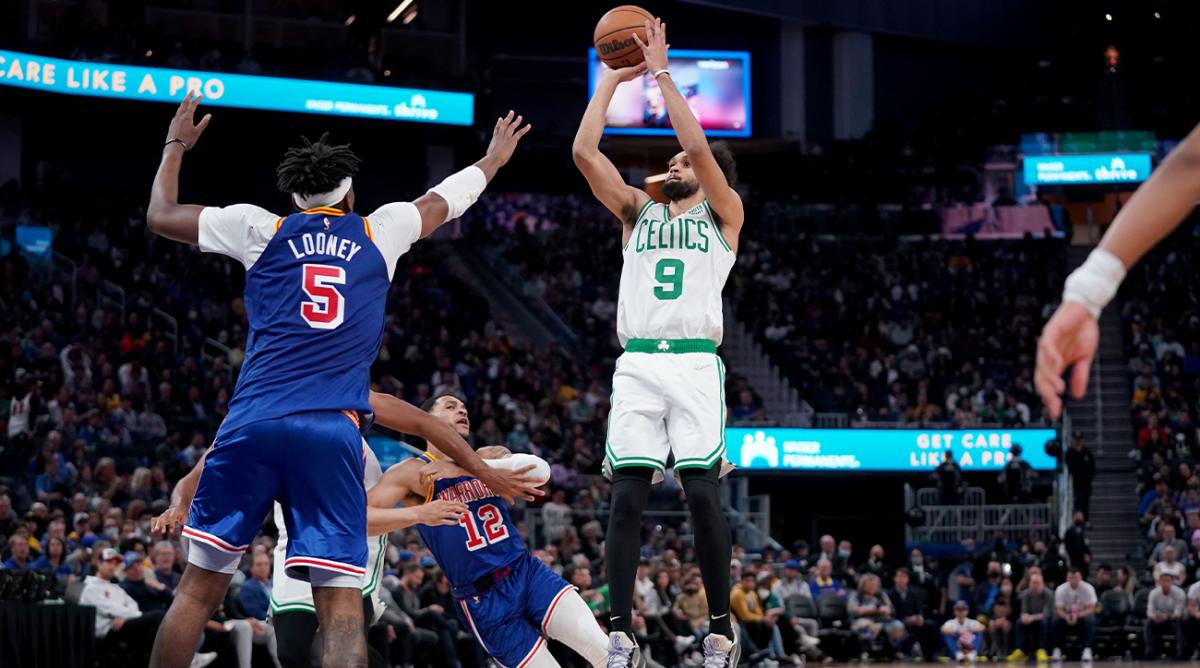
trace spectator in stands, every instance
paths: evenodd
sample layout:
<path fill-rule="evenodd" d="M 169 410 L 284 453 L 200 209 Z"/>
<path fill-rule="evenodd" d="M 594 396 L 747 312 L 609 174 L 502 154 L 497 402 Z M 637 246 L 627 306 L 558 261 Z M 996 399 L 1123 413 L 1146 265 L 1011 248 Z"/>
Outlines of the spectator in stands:
<path fill-rule="evenodd" d="M 555 489 L 550 500 L 544 504 L 542 514 L 544 525 L 544 534 L 547 541 L 552 542 L 557 542 L 561 540 L 567 528 L 572 522 L 572 513 L 571 508 L 566 502 L 566 491 L 562 489 Z"/>
<path fill-rule="evenodd" d="M 1094 455 L 1084 444 L 1081 432 L 1075 431 L 1072 435 L 1071 446 L 1065 454 L 1065 460 L 1068 471 L 1072 478 L 1075 508 L 1083 512 L 1085 518 L 1089 516 L 1089 506 L 1096 466 Z"/>
<path fill-rule="evenodd" d="M 673 612 L 689 625 L 697 641 L 701 641 L 708 631 L 708 607 L 700 576 L 696 574 L 685 579 L 681 593 L 676 599 L 672 607 Z"/>
<path fill-rule="evenodd" d="M 794 596 L 801 596 L 812 600 L 812 594 L 808 585 L 801 576 L 801 564 L 795 560 L 788 560 L 784 565 L 783 577 L 775 582 L 772 588 L 772 593 L 785 603 Z"/>
<path fill-rule="evenodd" d="M 96 563 L 97 575 L 88 576 L 84 582 L 79 601 L 81 605 L 96 607 L 95 634 L 98 639 L 105 639 L 110 636 L 127 644 L 134 653 L 148 659 L 163 614 L 161 610 L 144 614 L 139 608 L 136 601 L 119 585 L 112 581 L 124 558 L 113 548 L 105 548 Z"/>
<path fill-rule="evenodd" d="M 1095 625 L 1095 611 L 1097 600 L 1094 588 L 1083 580 L 1081 569 L 1072 566 L 1068 571 L 1066 582 L 1058 586 L 1055 592 L 1055 609 L 1056 613 L 1054 647 L 1051 660 L 1057 662 L 1062 660 L 1062 650 L 1067 634 L 1073 630 L 1080 634 L 1083 648 L 1081 659 L 1085 662 L 1092 660 Z"/>
<path fill-rule="evenodd" d="M 1155 508 L 1155 504 L 1170 498 L 1170 492 L 1168 483 L 1166 478 L 1156 472 L 1153 478 L 1154 488 L 1146 492 L 1143 496 L 1139 504 L 1139 515 L 1143 517 L 1143 522 L 1148 523 L 1156 513 Z"/>
<path fill-rule="evenodd" d="M 173 593 L 155 579 L 145 577 L 146 568 L 142 556 L 137 552 L 132 550 L 125 553 L 123 558 L 125 570 L 125 580 L 121 583 L 121 587 L 136 603 L 138 608 L 142 613 L 157 612 L 165 613 L 174 598 Z"/>
<path fill-rule="evenodd" d="M 1164 427 L 1160 425 L 1158 415 L 1153 413 L 1148 417 L 1146 425 L 1138 432 L 1137 447 L 1143 457 L 1148 457 L 1156 453 L 1165 453 L 1169 446 L 1169 431 Z M 1135 404 L 1146 404 L 1147 400 L 1138 401 L 1138 391 L 1135 391 Z"/>
<path fill-rule="evenodd" d="M 1194 660 L 1200 653 L 1200 580 L 1191 585 L 1186 594 L 1186 607 L 1183 638 L 1187 641 L 1181 649 L 1180 657 Z"/>
<path fill-rule="evenodd" d="M 1014 444 L 1010 450 L 1011 456 L 999 475 L 998 480 L 1002 486 L 1008 503 L 1026 503 L 1030 501 L 1032 496 L 1032 486 L 1036 473 L 1022 456 L 1023 448 L 1018 444 Z"/>
<path fill-rule="evenodd" d="M 877 642 L 886 643 L 890 649 L 890 653 L 902 657 L 901 648 L 905 641 L 907 633 L 904 621 L 894 618 L 894 610 L 887 594 L 882 591 L 880 577 L 868 573 L 860 577 L 857 589 L 849 595 L 847 607 L 851 620 L 851 630 L 857 632 L 862 643 L 863 650 L 862 657 L 865 663 L 868 657 L 867 650 Z"/>
<path fill-rule="evenodd" d="M 926 661 L 931 660 L 937 644 L 935 630 L 931 619 L 927 619 L 925 612 L 926 606 L 921 594 L 910 588 L 911 574 L 907 567 L 897 568 L 894 578 L 894 587 L 887 593 L 893 608 L 895 618 L 904 624 L 907 636 L 905 643 L 900 649 L 905 656 L 922 656 Z"/>
<path fill-rule="evenodd" d="M 19 518 L 12 508 L 11 499 L 7 494 L 0 494 L 0 536 L 11 536 L 20 523 Z"/>
<path fill-rule="evenodd" d="M 976 615 L 991 616 L 994 603 L 1000 592 L 1002 573 L 1001 563 L 992 560 L 986 567 L 986 578 L 974 588 L 972 605 L 973 611 Z"/>
<path fill-rule="evenodd" d="M 1188 553 L 1188 544 L 1182 540 L 1177 538 L 1177 531 L 1175 525 L 1167 523 L 1162 528 L 1161 541 L 1156 545 L 1149 558 L 1149 563 L 1152 567 L 1159 562 L 1165 559 L 1166 553 L 1168 548 L 1172 548 L 1176 557 Z"/>
<path fill-rule="evenodd" d="M 942 461 L 934 472 L 933 476 L 940 494 L 940 500 L 943 505 L 958 505 L 961 501 L 963 482 L 963 474 L 961 468 L 956 461 L 951 450 L 946 450 L 943 454 Z"/>
<path fill-rule="evenodd" d="M 1186 571 L 1184 562 L 1177 561 L 1175 548 L 1172 546 L 1167 546 L 1163 553 L 1163 559 L 1154 565 L 1153 575 L 1156 582 L 1164 575 L 1170 577 L 1176 586 L 1181 586 L 1186 580 Z"/>
<path fill-rule="evenodd" d="M 1146 659 L 1158 660 L 1163 654 L 1161 644 L 1164 635 L 1171 635 L 1176 639 L 1175 647 L 1178 658 L 1185 658 L 1182 653 L 1186 643 L 1181 642 L 1186 605 L 1186 594 L 1175 582 L 1170 575 L 1164 573 L 1157 577 L 1158 586 L 1151 592 L 1147 606 L 1145 627 Z"/>
<path fill-rule="evenodd" d="M 30 557 L 30 545 L 28 539 L 18 533 L 14 533 L 8 540 L 8 548 L 9 556 L 0 566 L 7 569 L 27 569 L 31 568 L 32 564 Z"/>
<path fill-rule="evenodd" d="M 945 622 L 940 629 L 949 655 L 957 662 L 969 662 L 973 664 L 976 660 L 978 648 L 982 645 L 985 627 L 977 620 L 969 617 L 969 606 L 966 601 L 960 600 L 955 603 L 953 608 L 954 616 Z"/>
<path fill-rule="evenodd" d="M 1023 661 L 1029 657 L 1035 657 L 1039 663 L 1047 661 L 1051 640 L 1050 636 L 1055 616 L 1055 596 L 1046 587 L 1041 573 L 1032 573 L 1029 577 L 1029 587 L 1018 595 L 1018 607 L 1020 614 L 1015 630 L 1017 647 L 1009 660 Z"/>
<path fill-rule="evenodd" d="M 391 591 L 402 611 L 411 618 L 418 627 L 433 631 L 438 634 L 441 649 L 450 666 L 457 664 L 456 635 L 446 621 L 442 606 L 435 604 L 422 607 L 418 593 L 424 580 L 425 572 L 417 563 L 409 563 L 404 566 L 399 585 Z"/>
<path fill-rule="evenodd" d="M 834 576 L 846 582 L 858 579 L 858 574 L 852 563 L 852 542 L 844 539 L 838 542 L 838 547 L 835 558 L 832 561 Z"/>
<path fill-rule="evenodd" d="M 948 577 L 947 588 L 947 595 L 951 601 L 973 601 L 975 582 L 973 575 L 973 564 L 975 553 L 975 539 L 967 537 L 962 543 L 964 551 L 958 564 L 953 568 Z"/>
<path fill-rule="evenodd" d="M 1072 525 L 1064 534 L 1063 542 L 1071 566 L 1078 567 L 1086 578 L 1088 574 L 1091 558 L 1091 550 L 1085 534 L 1085 516 L 1083 511 L 1077 510 L 1073 513 Z"/>
<path fill-rule="evenodd" d="M 941 601 L 941 588 L 936 570 L 936 563 L 928 560 L 920 549 L 914 548 L 910 553 L 908 564 L 911 585 L 920 597 L 924 614 L 928 617 L 940 616 L 942 608 Z"/>
<path fill-rule="evenodd" d="M 29 565 L 30 570 L 47 571 L 53 573 L 59 580 L 67 580 L 76 579 L 79 574 L 78 566 L 67 559 L 67 543 L 64 538 L 57 536 L 48 536 L 44 544 L 43 555 Z"/>
<path fill-rule="evenodd" d="M 163 540 L 155 544 L 152 553 L 152 560 L 154 567 L 154 576 L 157 581 L 166 586 L 173 594 L 178 585 L 181 576 L 176 566 L 176 548 L 170 541 Z"/>
<path fill-rule="evenodd" d="M 1091 582 L 1097 593 L 1097 597 L 1102 597 L 1105 592 L 1111 590 L 1115 586 L 1113 582 L 1111 568 L 1107 563 L 1102 563 L 1097 567 L 1094 577 Z"/>
<path fill-rule="evenodd" d="M 1012 643 L 1013 627 L 1012 615 L 1013 611 L 1013 585 L 1010 579 L 1004 578 L 1001 582 L 999 591 L 993 601 L 987 625 L 987 637 L 988 653 L 992 661 L 1003 661 L 1009 654 Z"/>
<path fill-rule="evenodd" d="M 877 544 L 872 547 L 869 556 L 868 560 L 859 566 L 858 571 L 859 577 L 868 574 L 874 575 L 880 579 L 883 587 L 890 587 L 891 583 L 890 570 L 887 566 L 884 560 L 884 550 L 882 546 Z"/>
<path fill-rule="evenodd" d="M 238 593 L 238 603 L 242 611 L 249 617 L 265 621 L 269 612 L 272 586 L 271 577 L 272 564 L 270 555 L 264 552 L 253 556 L 250 572 L 251 577 L 246 580 L 241 586 Z"/>
<path fill-rule="evenodd" d="M 750 655 L 756 654 L 764 647 L 767 652 L 766 659 L 770 660 L 764 668 L 769 668 L 785 656 L 781 633 L 777 625 L 782 613 L 782 608 L 767 609 L 757 591 L 756 574 L 751 570 L 747 570 L 742 575 L 739 585 L 731 589 L 730 600 L 730 611 L 742 628 L 744 637 L 748 640 L 745 651 Z"/>
<path fill-rule="evenodd" d="M 843 580 L 834 576 L 832 562 L 826 558 L 822 558 L 817 561 L 816 573 L 809 584 L 812 597 L 816 602 L 824 595 L 834 595 L 840 598 L 846 598 L 847 594 Z"/>

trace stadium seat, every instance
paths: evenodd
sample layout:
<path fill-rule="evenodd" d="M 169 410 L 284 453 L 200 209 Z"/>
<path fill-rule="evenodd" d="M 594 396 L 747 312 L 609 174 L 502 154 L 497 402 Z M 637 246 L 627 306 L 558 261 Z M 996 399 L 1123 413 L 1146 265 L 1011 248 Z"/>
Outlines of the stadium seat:
<path fill-rule="evenodd" d="M 1095 637 L 1095 653 L 1100 657 L 1122 657 L 1139 634 L 1130 634 L 1128 622 L 1131 608 L 1130 594 L 1119 589 L 1111 589 L 1099 597 L 1102 611 L 1098 616 Z"/>
<path fill-rule="evenodd" d="M 835 594 L 824 594 L 817 600 L 816 605 L 820 627 L 819 634 L 822 650 L 839 661 L 858 656 L 859 652 L 857 636 L 849 628 L 849 618 L 846 601 Z"/>

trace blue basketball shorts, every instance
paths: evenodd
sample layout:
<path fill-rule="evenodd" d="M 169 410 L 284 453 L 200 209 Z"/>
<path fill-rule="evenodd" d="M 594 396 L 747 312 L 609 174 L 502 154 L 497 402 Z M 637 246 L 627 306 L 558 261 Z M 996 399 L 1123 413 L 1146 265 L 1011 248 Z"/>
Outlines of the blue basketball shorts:
<path fill-rule="evenodd" d="M 511 572 L 497 582 L 493 589 L 482 595 L 465 597 L 457 601 L 459 617 L 474 634 L 489 655 L 506 668 L 522 668 L 544 644 L 545 627 L 561 598 L 575 588 L 531 554 L 526 553 L 510 566 Z"/>
<path fill-rule="evenodd" d="M 231 573 L 258 533 L 275 500 L 281 502 L 289 539 L 284 567 L 289 576 L 319 585 L 328 582 L 337 582 L 328 586 L 352 586 L 364 576 L 367 559 L 366 496 L 364 485 L 364 443 L 355 423 L 339 411 L 313 411 L 253 422 L 220 437 L 206 457 L 203 472 L 183 532 L 192 543 L 188 561 L 203 568 Z"/>

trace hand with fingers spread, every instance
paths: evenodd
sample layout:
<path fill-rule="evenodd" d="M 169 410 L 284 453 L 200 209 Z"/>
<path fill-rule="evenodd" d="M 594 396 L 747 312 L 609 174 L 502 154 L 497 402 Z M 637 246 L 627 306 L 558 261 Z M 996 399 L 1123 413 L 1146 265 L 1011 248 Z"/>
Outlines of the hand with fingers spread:
<path fill-rule="evenodd" d="M 1097 321 L 1082 304 L 1072 301 L 1064 301 L 1046 324 L 1038 343 L 1036 359 L 1035 386 L 1044 404 L 1048 418 L 1055 419 L 1061 417 L 1063 402 L 1062 396 L 1067 387 L 1062 375 L 1071 366 L 1070 392 L 1074 398 L 1081 399 L 1086 392 L 1091 365 L 1098 345 L 1099 333 Z"/>
<path fill-rule="evenodd" d="M 487 150 L 486 157 L 494 161 L 497 167 L 502 166 L 508 162 L 520 140 L 533 128 L 531 124 L 521 127 L 523 116 L 516 115 L 511 109 L 507 115 L 497 120 L 491 141 Z"/>
<path fill-rule="evenodd" d="M 433 526 L 450 526 L 457 525 L 461 516 L 470 510 L 465 504 L 457 501 L 437 500 L 418 507 L 419 521 L 422 525 Z"/>
<path fill-rule="evenodd" d="M 189 150 L 195 146 L 200 136 L 211 121 L 211 114 L 205 114 L 198 123 L 194 123 L 195 111 L 203 96 L 198 93 L 189 92 L 183 100 L 169 126 L 167 136 L 168 146 L 175 146 L 182 142 L 184 150 Z M 172 142 L 172 140 L 179 140 L 179 142 Z"/>
<path fill-rule="evenodd" d="M 175 537 L 186 523 L 188 516 L 188 508 L 172 506 L 158 516 L 153 518 L 151 524 L 151 534 L 156 536 L 161 534 L 165 537 Z"/>
<path fill-rule="evenodd" d="M 653 21 L 646 20 L 645 25 L 647 37 L 645 43 L 635 31 L 632 36 L 643 52 L 645 64 L 652 73 L 668 69 L 668 51 L 670 46 L 666 41 L 666 26 L 660 18 Z"/>

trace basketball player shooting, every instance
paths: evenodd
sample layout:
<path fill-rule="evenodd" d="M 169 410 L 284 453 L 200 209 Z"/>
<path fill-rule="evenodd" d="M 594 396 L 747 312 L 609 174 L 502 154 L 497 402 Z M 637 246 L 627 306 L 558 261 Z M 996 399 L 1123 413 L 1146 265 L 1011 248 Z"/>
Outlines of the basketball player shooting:
<path fill-rule="evenodd" d="M 147 211 L 147 224 L 154 233 L 241 261 L 246 270 L 245 304 L 249 325 L 247 352 L 229 408 L 205 464 L 183 533 L 189 537 L 188 566 L 154 643 L 151 667 L 182 668 L 190 664 L 201 629 L 220 603 L 240 559 L 276 499 L 283 505 L 289 537 L 286 572 L 311 584 L 317 616 L 325 633 L 324 667 L 367 666 L 360 587 L 367 565 L 366 498 L 360 428 L 371 409 L 368 398 L 369 372 L 382 340 L 386 297 L 397 262 L 410 246 L 471 206 L 530 129 L 511 113 L 497 121 L 486 155 L 415 200 L 384 205 L 367 218 L 355 213 L 352 180 L 360 160 L 348 147 L 305 141 L 305 146 L 288 151 L 277 171 L 280 189 L 289 195 L 297 212 L 281 217 L 247 203 L 222 208 L 178 204 L 178 178 L 182 160 L 211 121 L 211 114 L 193 122 L 200 96 L 188 93 L 171 121 Z M 464 444 L 455 454 L 461 464 L 501 494 L 528 497 L 532 494 L 520 475 L 489 467 Z"/>
<path fill-rule="evenodd" d="M 1086 392 L 1090 369 L 1099 341 L 1098 319 L 1102 310 L 1114 297 L 1129 268 L 1178 226 L 1194 208 L 1200 196 L 1200 126 L 1196 127 L 1163 161 L 1157 170 L 1134 194 L 1118 214 L 1099 244 L 1083 264 L 1066 279 L 1061 304 L 1045 326 L 1038 344 L 1035 377 L 1035 386 L 1044 403 L 1048 418 L 1057 419 L 1062 413 L 1062 395 L 1068 389 L 1063 373 L 1071 368 L 1069 389 L 1073 398 L 1082 399 Z"/>
<path fill-rule="evenodd" d="M 616 363 L 605 466 L 613 484 L 606 548 L 612 612 L 608 667 L 635 666 L 641 654 L 632 636 L 631 619 L 636 569 L 639 561 L 641 519 L 653 483 L 661 480 L 670 454 L 686 494 L 696 537 L 696 550 L 710 609 L 710 632 L 703 644 L 706 668 L 735 668 L 741 650 L 729 619 L 731 538 L 719 499 L 719 478 L 732 468 L 725 460 L 724 366 L 716 351 L 722 337 L 722 290 L 733 264 L 744 213 L 740 197 L 730 186 L 736 175 L 733 157 L 723 143 L 710 147 L 699 124 L 670 76 L 664 23 L 646 22 L 646 42 L 634 35 L 644 54 L 644 65 L 607 71 L 601 78 L 574 141 L 573 157 L 597 198 L 621 220 L 623 252 L 616 331 L 625 350 Z M 661 190 L 670 203 L 655 203 L 646 192 L 626 184 L 613 164 L 598 149 L 608 106 L 618 85 L 649 71 L 662 90 L 669 117 L 683 150 L 669 160 L 669 175 Z"/>

